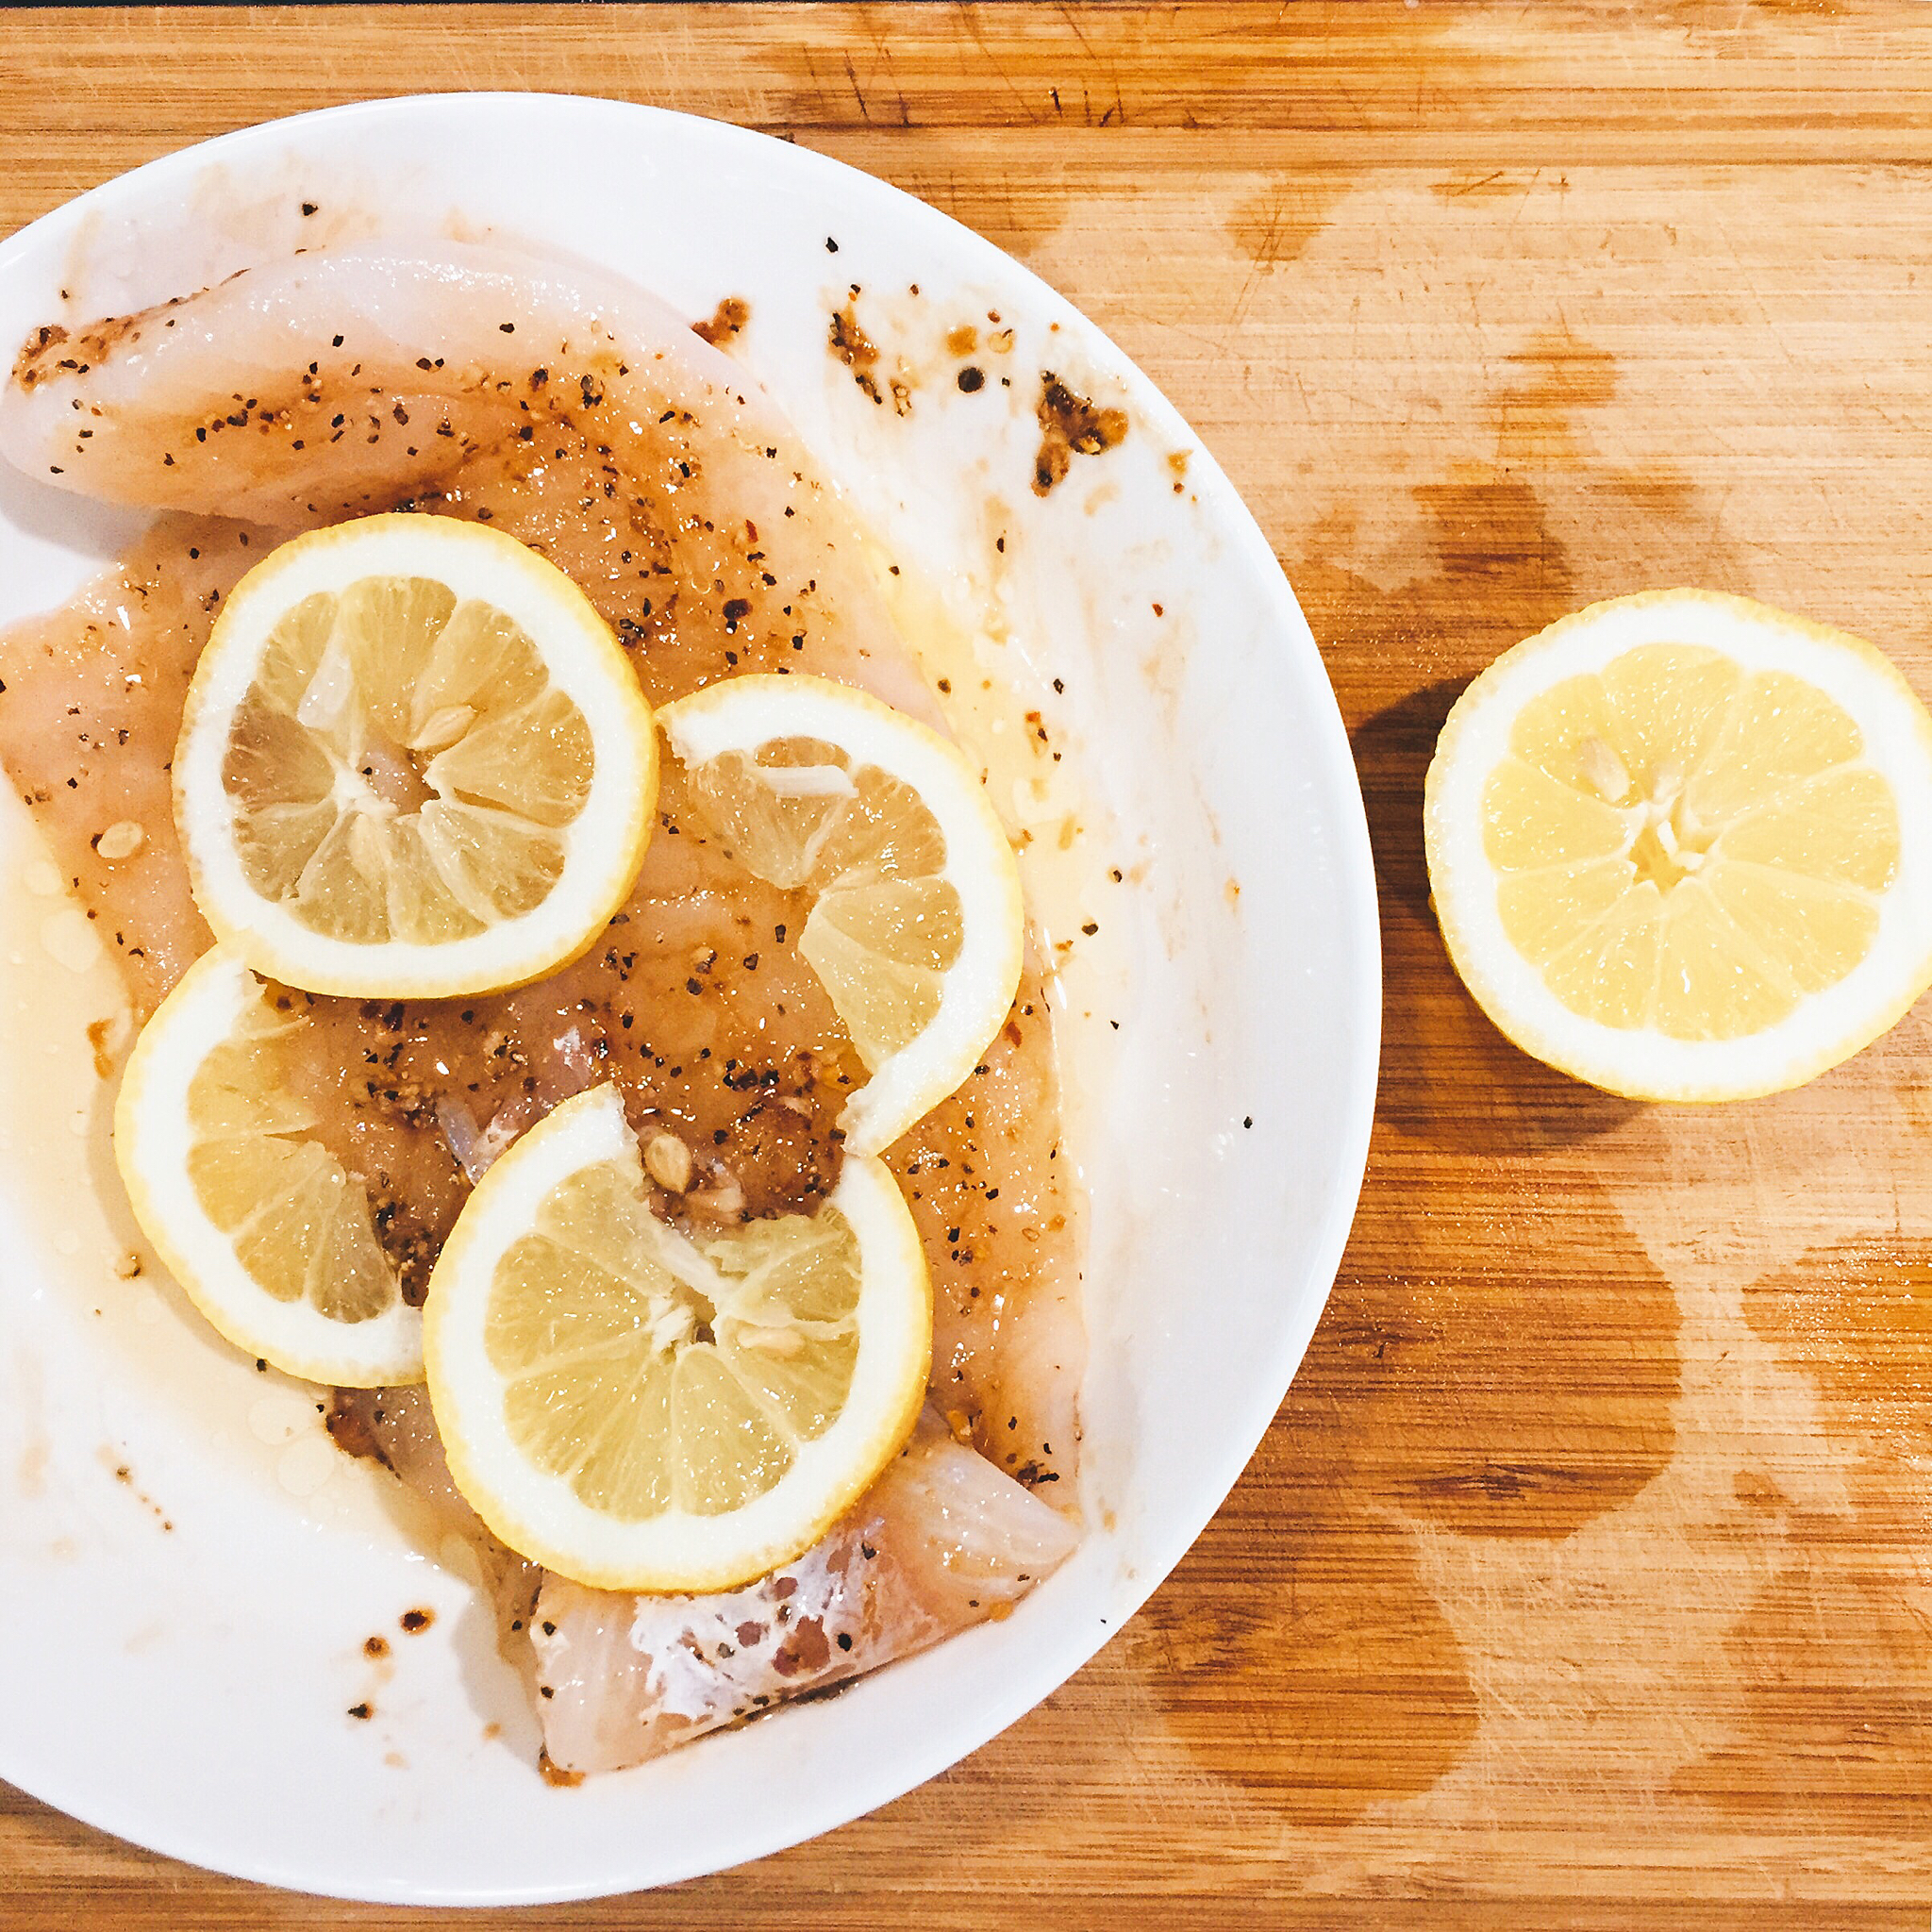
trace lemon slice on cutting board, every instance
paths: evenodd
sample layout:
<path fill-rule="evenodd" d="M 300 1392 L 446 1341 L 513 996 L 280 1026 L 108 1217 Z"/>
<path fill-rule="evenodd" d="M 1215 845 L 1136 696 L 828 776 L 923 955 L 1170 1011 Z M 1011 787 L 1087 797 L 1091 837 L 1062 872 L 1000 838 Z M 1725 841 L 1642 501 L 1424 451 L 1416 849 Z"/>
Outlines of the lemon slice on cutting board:
<path fill-rule="evenodd" d="M 275 549 L 234 588 L 191 683 L 174 769 L 175 809 L 195 898 L 211 927 L 262 973 L 307 991 L 363 996 L 446 996 L 525 984 L 574 958 L 594 939 L 630 889 L 650 834 L 656 803 L 657 746 L 649 707 L 610 632 L 572 580 L 532 550 L 484 525 L 423 514 L 383 514 L 308 533 Z"/>
<path fill-rule="evenodd" d="M 873 1155 L 889 1145 L 968 1076 L 1008 1014 L 1022 970 L 1024 935 L 1021 885 L 1012 849 L 974 770 L 957 749 L 925 726 L 855 689 L 808 675 L 749 675 L 723 681 L 661 708 L 658 717 L 686 774 L 691 802 L 736 858 L 763 880 L 813 897 L 798 946 L 830 997 L 871 1076 L 841 1115 L 848 1149 Z"/>
<path fill-rule="evenodd" d="M 1440 736 L 1425 789 L 1425 842 L 1434 902 L 1454 966 L 1491 1019 L 1521 1047 L 1554 1066 L 1613 1091 L 1648 1100 L 1717 1101 L 1782 1091 L 1816 1076 L 1890 1027 L 1932 980 L 1932 718 L 1892 664 L 1868 642 L 1740 598 L 1680 590 L 1610 600 L 1565 618 L 1505 654 L 1461 694 Z"/>
<path fill-rule="evenodd" d="M 872 1482 L 909 1432 L 925 1394 L 933 1311 L 926 1268 L 911 1214 L 879 1161 L 847 1155 L 838 1186 L 814 1213 L 752 1222 L 713 1238 L 692 1238 L 658 1217 L 618 1089 L 605 1085 L 564 1102 L 495 1161 L 465 1206 L 430 1278 L 425 1322 L 429 1394 L 455 1481 L 499 1538 L 524 1555 L 592 1588 L 661 1591 L 724 1591 L 763 1574 L 808 1548 Z"/>
<path fill-rule="evenodd" d="M 125 1069 L 115 1112 L 113 1150 L 138 1221 L 158 1254 L 200 1311 L 231 1343 L 290 1374 L 325 1384 L 374 1388 L 422 1380 L 422 1314 L 405 1299 L 394 1269 L 376 1238 L 366 1187 L 313 1134 L 317 1116 L 290 1087 L 289 1056 L 296 1034 L 309 1023 L 300 1013 L 281 1010 L 237 954 L 217 948 L 192 965 L 142 1030 Z"/>

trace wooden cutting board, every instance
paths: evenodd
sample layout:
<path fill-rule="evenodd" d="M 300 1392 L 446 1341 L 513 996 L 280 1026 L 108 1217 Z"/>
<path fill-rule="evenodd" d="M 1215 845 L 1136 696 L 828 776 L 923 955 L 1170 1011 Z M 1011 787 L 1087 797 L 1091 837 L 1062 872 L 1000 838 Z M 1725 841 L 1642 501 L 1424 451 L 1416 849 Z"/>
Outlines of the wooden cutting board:
<path fill-rule="evenodd" d="M 366 95 L 460 87 L 570 90 L 658 102 L 779 132 L 894 180 L 1011 249 L 1109 330 L 1190 417 L 1252 504 L 1308 611 L 1354 737 L 1376 849 L 1389 973 L 1382 1098 L 1362 1212 L 1323 1326 L 1266 1444 L 1217 1521 L 1141 1617 L 1060 1694 L 963 1766 L 863 1823 L 753 1869 L 652 1897 L 515 1915 L 518 1925 L 1048 1925 L 1924 1927 L 1932 1906 L 1932 1033 L 1924 1015 L 1802 1092 L 1705 1113 L 1634 1107 L 1563 1081 L 1504 1044 L 1453 979 L 1428 913 L 1418 810 L 1428 749 L 1456 691 L 1503 646 L 1592 597 L 1684 581 L 1749 593 L 1872 636 L 1931 694 L 1932 21 L 1923 8 L 1712 0 L 1677 8 L 1223 6 L 1091 11 L 1024 8 L 486 8 L 13 11 L 0 39 L 0 225 L 10 228 L 140 160 L 242 124 Z M 28 1927 L 397 1925 L 447 1919 L 296 1900 L 207 1876 L 128 1848 L 0 1789 L 0 1924 Z"/>

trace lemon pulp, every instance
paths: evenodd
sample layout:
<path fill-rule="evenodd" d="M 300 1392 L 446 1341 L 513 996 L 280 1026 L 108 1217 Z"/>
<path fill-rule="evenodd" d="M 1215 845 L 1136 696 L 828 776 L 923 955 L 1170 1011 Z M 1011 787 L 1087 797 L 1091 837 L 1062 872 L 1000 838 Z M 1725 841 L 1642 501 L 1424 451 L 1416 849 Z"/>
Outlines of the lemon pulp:
<path fill-rule="evenodd" d="M 263 989 L 242 1011 L 229 1037 L 210 1050 L 189 1082 L 186 1100 L 187 1174 L 197 1202 L 214 1227 L 229 1238 L 241 1268 L 262 1292 L 279 1303 L 305 1301 L 330 1320 L 353 1324 L 384 1313 L 400 1299 L 396 1277 L 375 1237 L 365 1185 L 309 1134 L 318 1118 L 291 1090 L 286 1070 L 287 1044 L 308 1023 L 298 1015 L 278 1013 Z"/>
<path fill-rule="evenodd" d="M 848 1152 L 876 1155 L 961 1084 L 1007 1018 L 1020 979 L 1024 949 L 1024 909 L 1015 855 L 975 768 L 956 747 L 917 721 L 848 686 L 809 676 L 755 675 L 721 681 L 667 706 L 659 714 L 692 809 L 731 857 L 760 877 L 810 901 L 799 928 L 798 948 L 831 1000 L 867 1072 L 840 1116 Z"/>
<path fill-rule="evenodd" d="M 423 1319 L 378 1232 L 368 1184 L 326 1144 L 318 1109 L 304 1096 L 303 1062 L 312 1051 L 309 1016 L 285 992 L 263 985 L 232 949 L 217 946 L 192 965 L 139 1034 L 114 1108 L 113 1151 L 138 1221 L 184 1291 L 216 1329 L 245 1354 L 311 1381 L 369 1388 L 412 1383 L 423 1379 Z"/>
<path fill-rule="evenodd" d="M 940 823 L 912 786 L 824 741 L 797 737 L 725 752 L 690 773 L 691 798 L 741 862 L 770 883 L 816 894 L 799 939 L 800 951 L 824 986 L 868 1070 L 874 1070 L 924 1032 L 940 1009 L 947 978 L 965 943 L 960 893 L 946 876 L 947 844 Z"/>
<path fill-rule="evenodd" d="M 310 931 L 351 942 L 439 944 L 474 936 L 538 907 L 561 876 L 566 854 L 560 831 L 579 815 L 591 791 L 592 737 L 580 708 L 552 684 L 535 642 L 509 616 L 431 577 L 373 575 L 302 598 L 270 630 L 251 687 L 231 719 L 221 777 L 234 812 L 238 854 L 247 884 Z"/>
<path fill-rule="evenodd" d="M 1789 672 L 1747 671 L 1720 650 L 1662 641 L 1624 652 L 1596 672 L 1568 677 L 1528 700 L 1512 724 L 1507 753 L 1486 779 L 1481 797 L 1483 847 L 1497 875 L 1497 907 L 1507 939 L 1572 1013 L 1617 1029 L 1647 1028 L 1682 1041 L 1728 1040 L 1763 1030 L 1850 974 L 1867 956 L 1879 927 L 1878 898 L 1892 883 L 1901 852 L 1897 800 L 1885 774 L 1868 762 L 1858 724 L 1826 691 Z"/>
<path fill-rule="evenodd" d="M 563 1478 L 585 1505 L 620 1520 L 641 1521 L 675 1509 L 705 1516 L 735 1510 L 776 1486 L 795 1462 L 798 1444 L 822 1437 L 846 1401 L 857 1356 L 859 1270 L 857 1241 L 836 1208 L 758 1223 L 715 1240 L 691 1243 L 651 1214 L 637 1160 L 614 1158 L 578 1170 L 539 1205 L 532 1227 L 496 1263 L 485 1318 L 484 1348 L 504 1387 L 504 1421 L 510 1441 L 537 1467 Z"/>

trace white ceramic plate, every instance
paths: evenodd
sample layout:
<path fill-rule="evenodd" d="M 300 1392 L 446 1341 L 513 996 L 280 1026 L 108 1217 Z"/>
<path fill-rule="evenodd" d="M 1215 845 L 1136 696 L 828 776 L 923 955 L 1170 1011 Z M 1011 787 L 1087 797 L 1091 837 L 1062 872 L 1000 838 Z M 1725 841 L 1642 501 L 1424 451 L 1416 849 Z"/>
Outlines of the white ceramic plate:
<path fill-rule="evenodd" d="M 1265 540 L 1180 417 L 1099 331 L 1024 269 L 946 217 L 875 180 L 771 138 L 632 106 L 562 97 L 447 96 L 351 108 L 245 131 L 160 161 L 78 199 L 0 246 L 0 341 L 63 312 L 121 312 L 291 246 L 385 228 L 535 240 L 642 280 L 696 318 L 736 294 L 753 310 L 738 348 L 896 556 L 911 560 L 979 647 L 1008 706 L 1042 708 L 1067 755 L 1055 793 L 1017 801 L 1043 827 L 1074 811 L 1085 830 L 1060 872 L 1032 881 L 1054 935 L 1103 924 L 1074 953 L 1061 1018 L 1074 1146 L 1091 1193 L 1084 1545 L 1017 1613 L 823 1700 L 573 1790 L 541 1783 L 525 1688 L 496 1656 L 459 1553 L 427 1545 L 386 1481 L 328 1447 L 310 1393 L 232 1358 L 163 1279 L 112 1273 L 134 1238 L 104 1140 L 108 1103 L 83 1032 L 117 997 L 78 909 L 64 902 L 11 787 L 0 821 L 0 1314 L 8 1338 L 0 1364 L 0 1774 L 66 1811 L 161 1852 L 285 1886 L 376 1900 L 497 1903 L 591 1896 L 707 1874 L 829 1829 L 935 1774 L 1024 1713 L 1106 1642 L 1176 1562 L 1244 1466 L 1300 1362 L 1340 1257 L 1363 1172 L 1378 1053 L 1379 958 L 1370 853 L 1350 751 L 1314 643 Z M 0 479 L 0 622 L 52 605 L 113 554 L 133 525 L 10 475 Z M 1130 415 L 1130 435 L 1041 502 L 1030 491 L 1041 367 Z M 861 320 L 915 384 L 909 419 L 871 404 L 826 352 L 827 310 L 858 283 Z M 977 395 L 960 393 L 944 335 L 994 310 L 1015 337 Z M 417 1607 L 437 1620 L 415 1639 L 396 1620 Z"/>

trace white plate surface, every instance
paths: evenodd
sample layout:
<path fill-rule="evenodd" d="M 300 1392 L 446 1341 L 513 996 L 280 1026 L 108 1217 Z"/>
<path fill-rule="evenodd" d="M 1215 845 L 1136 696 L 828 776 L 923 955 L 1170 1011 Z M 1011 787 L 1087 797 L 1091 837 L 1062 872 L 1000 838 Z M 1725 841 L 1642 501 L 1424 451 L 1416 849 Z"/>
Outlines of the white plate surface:
<path fill-rule="evenodd" d="M 125 1281 L 111 1266 L 134 1242 L 104 1137 L 108 1106 L 83 1029 L 116 1006 L 115 980 L 51 872 L 11 788 L 0 817 L 0 1774 L 81 1819 L 181 1858 L 282 1885 L 374 1900 L 501 1903 L 600 1895 L 715 1871 L 833 1827 L 935 1774 L 1024 1713 L 1117 1631 L 1196 1537 L 1251 1455 L 1301 1360 L 1339 1260 L 1363 1174 L 1378 1051 L 1379 958 L 1370 854 L 1352 759 L 1318 652 L 1265 540 L 1182 419 L 1101 333 L 1024 269 L 927 206 L 781 141 L 634 106 L 559 97 L 476 95 L 391 101 L 258 127 L 162 160 L 79 199 L 0 246 L 0 341 L 65 312 L 121 312 L 300 243 L 392 229 L 539 242 L 641 280 L 695 318 L 735 294 L 752 307 L 739 353 L 976 652 L 998 701 L 955 724 L 991 746 L 996 721 L 1041 708 L 1066 755 L 1050 790 L 1000 802 L 1045 832 L 1074 812 L 1084 830 L 1066 858 L 1030 880 L 1048 938 L 1075 938 L 1061 1012 L 1071 1143 L 1091 1192 L 1084 1545 L 1017 1613 L 818 1702 L 574 1790 L 541 1783 L 525 1688 L 497 1657 L 459 1552 L 435 1548 L 383 1479 L 328 1447 L 310 1393 L 235 1359 L 153 1270 Z M 0 622 L 49 607 L 100 567 L 137 525 L 8 475 L 0 478 Z M 1044 503 L 1030 493 L 1041 369 L 1130 415 L 1124 445 L 1086 458 Z M 827 312 L 858 283 L 864 324 L 913 382 L 911 417 L 871 405 L 826 352 Z M 944 335 L 995 311 L 1015 339 L 976 396 L 959 392 Z M 437 1613 L 422 1637 L 398 1635 L 403 1610 Z M 361 1644 L 380 1632 L 395 1655 L 372 1664 Z"/>

